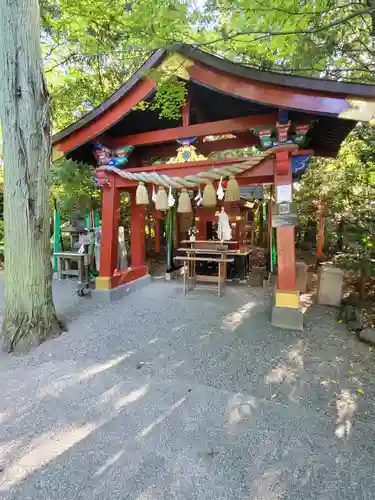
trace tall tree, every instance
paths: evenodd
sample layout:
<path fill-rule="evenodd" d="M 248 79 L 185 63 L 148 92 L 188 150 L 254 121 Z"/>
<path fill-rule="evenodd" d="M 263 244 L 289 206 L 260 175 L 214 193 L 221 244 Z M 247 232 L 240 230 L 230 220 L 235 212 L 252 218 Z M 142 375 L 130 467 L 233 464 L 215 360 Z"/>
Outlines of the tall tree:
<path fill-rule="evenodd" d="M 5 349 L 9 352 L 24 352 L 37 345 L 50 336 L 60 333 L 60 326 L 55 313 L 52 296 L 52 271 L 49 253 L 49 174 L 51 149 L 50 136 L 50 102 L 43 71 L 40 41 L 40 17 L 38 0 L 0 0 L 0 113 L 4 142 L 4 171 L 5 265 L 5 310 L 2 333 Z"/>

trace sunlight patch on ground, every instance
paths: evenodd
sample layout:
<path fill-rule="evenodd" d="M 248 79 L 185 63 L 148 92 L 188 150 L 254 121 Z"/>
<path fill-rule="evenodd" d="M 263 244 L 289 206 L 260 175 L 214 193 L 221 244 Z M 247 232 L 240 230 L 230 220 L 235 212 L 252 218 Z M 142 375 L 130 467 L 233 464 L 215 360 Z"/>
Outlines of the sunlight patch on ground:
<path fill-rule="evenodd" d="M 278 383 L 282 383 L 285 379 L 285 381 L 290 382 L 294 381 L 299 374 L 304 368 L 303 354 L 305 349 L 304 344 L 302 340 L 298 340 L 296 343 L 291 346 L 286 356 L 286 360 L 280 363 L 265 376 L 265 383 L 267 384 Z"/>
<path fill-rule="evenodd" d="M 153 494 L 146 492 L 142 492 L 141 494 L 136 497 L 136 500 L 156 500 L 156 499 Z"/>
<path fill-rule="evenodd" d="M 75 428 L 67 430 L 62 429 L 56 432 L 48 432 L 32 440 L 29 444 L 24 447 L 24 455 L 9 467 L 5 469 L 4 475 L 0 483 L 0 491 L 6 491 L 24 479 L 30 474 L 43 467 L 48 463 L 52 461 L 89 435 L 94 431 L 114 418 L 118 411 L 127 405 L 136 401 L 142 397 L 148 392 L 149 386 L 147 384 L 131 392 L 118 400 L 114 406 L 116 412 L 110 411 L 106 417 L 96 422 L 87 423 Z M 108 394 L 99 402 L 108 401 Z M 118 384 L 115 388 L 117 390 Z"/>
<path fill-rule="evenodd" d="M 249 420 L 252 414 L 252 412 L 257 406 L 255 398 L 251 397 L 246 397 L 239 393 L 237 393 L 229 400 L 227 408 L 228 419 L 229 425 L 235 425 L 245 420 Z"/>
<path fill-rule="evenodd" d="M 303 314 L 313 305 L 313 298 L 311 293 L 300 294 L 300 306 L 302 310 Z"/>
<path fill-rule="evenodd" d="M 255 306 L 255 302 L 248 302 L 240 308 L 233 312 L 229 314 L 223 319 L 222 324 L 222 329 L 233 332 L 249 317 L 251 313 L 251 309 Z"/>
<path fill-rule="evenodd" d="M 184 397 L 183 397 L 171 406 L 167 411 L 148 426 L 141 431 L 137 436 L 137 440 L 144 437 L 148 435 L 156 426 L 160 424 L 173 413 L 173 411 L 183 404 L 186 400 L 188 398 Z"/>
<path fill-rule="evenodd" d="M 49 432 L 32 440 L 25 454 L 4 471 L 4 475 L 0 484 L 0 491 L 6 491 L 24 479 L 30 474 L 41 468 L 50 462 L 73 446 L 78 442 L 85 438 L 99 426 L 97 424 L 91 423 L 67 430 L 61 430 L 58 432 Z"/>
<path fill-rule="evenodd" d="M 151 345 L 157 342 L 159 339 L 158 337 L 155 338 L 150 340 L 148 343 Z"/>
<path fill-rule="evenodd" d="M 297 380 L 304 370 L 304 355 L 306 348 L 302 340 L 299 340 L 292 345 L 291 345 L 288 351 L 284 357 L 284 361 L 281 362 L 266 375 L 265 374 L 264 380 L 267 385 L 287 383 L 292 388 L 288 396 L 290 400 L 297 404 L 298 402 L 294 396 L 294 395 L 297 390 Z M 276 396 L 274 394 L 271 399 Z"/>
<path fill-rule="evenodd" d="M 337 417 L 335 435 L 339 438 L 348 438 L 350 434 L 352 426 L 351 420 L 354 414 L 357 407 L 357 396 L 346 389 L 341 392 L 340 397 L 336 401 L 336 407 Z"/>
<path fill-rule="evenodd" d="M 249 500 L 281 500 L 285 498 L 285 494 L 286 490 L 285 486 L 282 481 L 281 476 L 281 472 L 277 470 L 271 470 L 264 473 L 261 477 L 254 480 L 252 491 L 250 497 L 249 495 Z"/>
<path fill-rule="evenodd" d="M 120 459 L 124 452 L 124 450 L 121 450 L 121 451 L 114 455 L 114 456 L 109 458 L 94 474 L 94 476 L 99 476 L 103 474 L 107 469 L 113 465 Z"/>
<path fill-rule="evenodd" d="M 84 370 L 82 374 L 78 378 L 79 382 L 83 381 L 104 371 L 116 366 L 132 355 L 135 351 L 128 351 L 128 352 L 107 361 L 103 363 L 98 363 Z"/>
<path fill-rule="evenodd" d="M 123 397 L 118 400 L 115 405 L 115 409 L 118 410 L 122 409 L 123 407 L 136 401 L 142 397 L 148 392 L 149 388 L 148 384 L 145 384 L 145 385 L 136 390 L 131 391 L 130 393 Z"/>
<path fill-rule="evenodd" d="M 189 326 L 188 325 L 188 324 L 185 323 L 185 324 L 180 325 L 173 328 L 172 331 L 173 332 L 177 332 Z"/>
<path fill-rule="evenodd" d="M 54 380 L 44 387 L 38 390 L 38 397 L 42 398 L 48 396 L 56 397 L 63 391 L 96 375 L 116 366 L 117 365 L 134 354 L 134 351 L 129 351 L 108 361 L 97 363 L 86 368 L 82 371 L 78 371 L 74 368 L 69 374 L 64 375 L 57 380 Z"/>

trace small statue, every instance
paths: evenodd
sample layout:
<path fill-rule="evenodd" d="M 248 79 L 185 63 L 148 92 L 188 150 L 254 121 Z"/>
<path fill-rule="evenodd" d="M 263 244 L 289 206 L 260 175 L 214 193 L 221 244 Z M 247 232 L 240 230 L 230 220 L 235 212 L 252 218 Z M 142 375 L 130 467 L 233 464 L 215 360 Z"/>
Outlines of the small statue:
<path fill-rule="evenodd" d="M 228 241 L 232 239 L 232 232 L 229 221 L 229 218 L 225 211 L 223 205 L 220 212 L 217 211 L 214 215 L 218 217 L 218 227 L 217 234 L 218 238 L 221 242 L 225 241 Z"/>

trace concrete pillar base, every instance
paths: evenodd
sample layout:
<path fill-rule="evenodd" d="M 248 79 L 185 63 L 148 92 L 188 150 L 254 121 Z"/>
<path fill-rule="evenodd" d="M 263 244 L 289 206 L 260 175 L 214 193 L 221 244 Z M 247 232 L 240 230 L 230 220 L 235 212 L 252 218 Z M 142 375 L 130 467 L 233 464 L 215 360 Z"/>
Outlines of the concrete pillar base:
<path fill-rule="evenodd" d="M 151 282 L 151 277 L 148 273 L 147 275 L 111 289 L 97 289 L 93 290 L 92 294 L 92 298 L 96 301 L 100 302 L 109 303 L 120 299 L 132 292 L 150 284 Z"/>
<path fill-rule="evenodd" d="M 286 329 L 290 329 L 294 330 L 303 331 L 303 312 L 299 309 L 292 308 L 286 307 L 282 307 L 274 306 L 272 309 L 271 324 L 274 326 Z"/>

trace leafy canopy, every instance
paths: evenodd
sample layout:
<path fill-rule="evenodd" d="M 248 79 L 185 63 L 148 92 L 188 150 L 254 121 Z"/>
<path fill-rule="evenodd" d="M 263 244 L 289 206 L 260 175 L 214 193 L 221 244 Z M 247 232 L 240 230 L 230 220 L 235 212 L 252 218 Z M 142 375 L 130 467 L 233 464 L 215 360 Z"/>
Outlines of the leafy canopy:
<path fill-rule="evenodd" d="M 61 129 L 100 103 L 128 79 L 154 50 L 181 42 L 187 43 L 244 64 L 288 73 L 374 83 L 375 77 L 374 0 L 348 0 L 341 2 L 334 0 L 232 0 L 93 0 L 41 0 L 41 8 L 45 65 L 53 100 L 55 129 Z M 157 107 L 165 117 L 175 113 L 169 105 L 164 106 L 161 102 L 173 94 L 172 87 L 161 86 Z M 177 87 L 177 102 L 183 91 Z"/>

